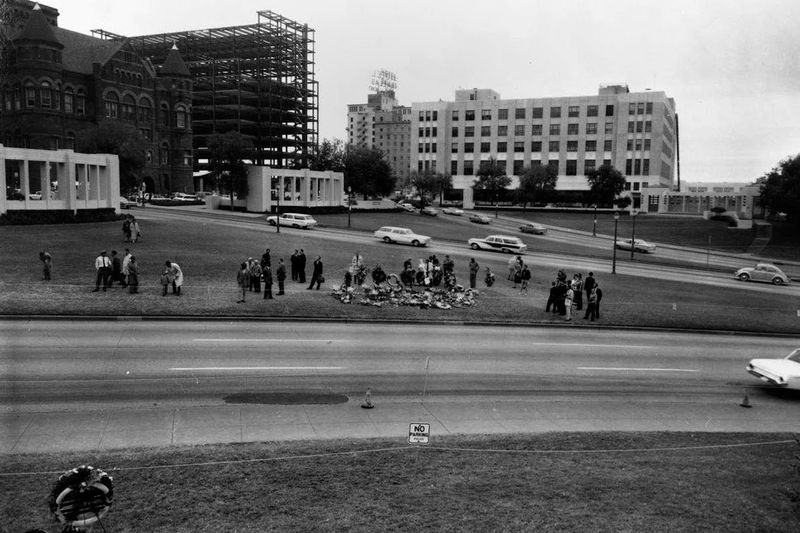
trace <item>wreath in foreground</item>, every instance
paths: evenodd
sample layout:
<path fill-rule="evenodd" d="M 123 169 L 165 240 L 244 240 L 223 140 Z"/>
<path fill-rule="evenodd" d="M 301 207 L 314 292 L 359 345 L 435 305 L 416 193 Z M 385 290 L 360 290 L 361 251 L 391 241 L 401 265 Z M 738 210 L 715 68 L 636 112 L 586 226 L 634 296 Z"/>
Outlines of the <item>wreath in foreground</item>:
<path fill-rule="evenodd" d="M 79 531 L 89 528 L 101 519 L 109 509 L 113 501 L 113 487 L 112 478 L 105 472 L 90 466 L 83 465 L 66 472 L 59 477 L 50 494 L 49 503 L 50 509 L 56 519 L 67 527 Z"/>

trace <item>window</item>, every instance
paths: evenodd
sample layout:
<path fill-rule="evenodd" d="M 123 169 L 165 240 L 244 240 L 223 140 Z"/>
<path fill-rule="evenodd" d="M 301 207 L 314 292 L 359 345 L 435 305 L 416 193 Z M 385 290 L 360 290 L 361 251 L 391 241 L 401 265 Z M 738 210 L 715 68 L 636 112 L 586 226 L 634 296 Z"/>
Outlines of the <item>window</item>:
<path fill-rule="evenodd" d="M 644 139 L 644 149 L 645 151 L 649 151 L 651 148 L 651 139 Z"/>
<path fill-rule="evenodd" d="M 642 162 L 642 175 L 649 175 L 650 160 L 645 158 Z"/>
<path fill-rule="evenodd" d="M 634 143 L 633 139 L 628 139 L 626 144 L 626 148 L 628 151 L 632 151 L 633 149 L 633 143 Z"/>
<path fill-rule="evenodd" d="M 593 135 L 597 134 L 597 124 L 596 122 L 586 123 L 586 134 L 589 135 Z"/>
<path fill-rule="evenodd" d="M 570 152 L 577 152 L 578 148 L 578 141 L 576 140 L 571 140 L 567 141 L 567 151 Z"/>
<path fill-rule="evenodd" d="M 432 113 L 432 119 L 433 121 L 437 121 L 438 119 L 438 112 L 437 110 L 433 110 Z"/>
<path fill-rule="evenodd" d="M 136 117 L 136 104 L 134 98 L 130 95 L 126 95 L 123 97 L 122 108 L 122 118 L 130 121 L 134 121 Z"/>
<path fill-rule="evenodd" d="M 118 118 L 119 110 L 119 99 L 116 93 L 110 92 L 106 95 L 104 103 L 105 105 L 105 117 L 107 118 L 114 119 Z"/>
<path fill-rule="evenodd" d="M 465 143 L 464 146 L 464 152 L 467 153 L 473 153 L 474 151 L 474 143 L 470 143 L 472 142 L 468 143 Z"/>
<path fill-rule="evenodd" d="M 163 126 L 169 126 L 169 118 L 168 107 L 166 103 L 162 103 L 160 107 L 160 124 Z"/>
<path fill-rule="evenodd" d="M 569 106 L 568 109 L 568 117 L 579 117 L 579 113 L 580 107 L 578 106 Z"/>
<path fill-rule="evenodd" d="M 549 160 L 547 164 L 547 167 L 552 171 L 557 174 L 558 174 L 559 168 L 559 161 L 557 160 Z"/>
<path fill-rule="evenodd" d="M 540 141 L 532 141 L 531 144 L 531 151 L 535 153 L 540 153 L 542 149 L 542 142 Z"/>
<path fill-rule="evenodd" d="M 497 169 L 505 175 L 507 166 L 506 165 L 506 161 L 504 160 L 501 160 L 497 161 Z"/>
<path fill-rule="evenodd" d="M 636 111 L 636 104 L 634 103 L 629 103 L 629 109 L 628 111 L 629 115 L 634 115 Z"/>
<path fill-rule="evenodd" d="M 489 109 L 482 109 L 481 112 L 481 119 L 484 120 L 491 120 L 491 110 Z"/>
<path fill-rule="evenodd" d="M 140 123 L 147 123 L 151 122 L 152 118 L 152 104 L 148 99 L 142 98 L 139 103 L 139 117 L 138 119 Z"/>
<path fill-rule="evenodd" d="M 628 124 L 628 133 L 634 133 L 635 129 L 635 122 L 629 121 Z"/>
<path fill-rule="evenodd" d="M 454 137 L 458 137 L 459 133 L 459 128 L 457 127 L 452 127 L 451 130 L 451 136 Z"/>
<path fill-rule="evenodd" d="M 515 141 L 514 144 L 514 152 L 520 153 L 525 151 L 524 146 L 524 142 L 522 141 Z"/>
<path fill-rule="evenodd" d="M 532 118 L 536 119 L 540 119 L 543 118 L 543 107 L 533 107 L 532 112 Z"/>
<path fill-rule="evenodd" d="M 634 162 L 634 175 L 641 175 L 641 161 L 637 158 Z"/>
<path fill-rule="evenodd" d="M 552 135 L 560 135 L 560 124 L 551 124 L 549 127 L 549 134 Z"/>
<path fill-rule="evenodd" d="M 596 166 L 596 161 L 594 160 L 588 160 L 584 161 L 584 174 L 587 175 L 595 170 Z"/>
<path fill-rule="evenodd" d="M 636 139 L 635 142 L 635 150 L 640 151 L 642 150 L 642 146 L 643 142 L 642 139 Z"/>
<path fill-rule="evenodd" d="M 611 166 L 612 162 L 611 163 L 611 159 L 604 159 L 603 162 L 603 166 Z"/>
<path fill-rule="evenodd" d="M 605 140 L 604 143 L 604 151 L 608 152 L 612 151 L 613 147 L 612 140 Z"/>
<path fill-rule="evenodd" d="M 425 113 L 425 121 L 430 121 L 431 119 L 431 112 L 428 110 L 426 110 Z"/>
<path fill-rule="evenodd" d="M 424 130 L 424 136 L 426 137 L 430 137 L 431 135 L 431 128 L 429 127 L 425 127 Z"/>
<path fill-rule="evenodd" d="M 579 125 L 576 123 L 572 124 L 568 124 L 568 135 L 577 135 L 579 132 Z"/>
<path fill-rule="evenodd" d="M 525 134 L 525 128 L 524 124 L 519 124 L 514 126 L 514 135 L 517 136 L 524 136 Z"/>
<path fill-rule="evenodd" d="M 507 142 L 503 141 L 499 141 L 498 143 L 497 141 L 497 151 L 498 153 L 502 153 L 507 152 Z"/>
<path fill-rule="evenodd" d="M 652 131 L 652 122 L 650 121 L 646 121 L 645 124 L 645 132 L 649 132 L 648 133 Z"/>
<path fill-rule="evenodd" d="M 653 103 L 651 102 L 647 102 L 646 105 L 646 113 L 648 114 L 652 114 L 653 110 Z"/>
<path fill-rule="evenodd" d="M 606 122 L 605 125 L 604 130 L 605 134 L 613 134 L 613 122 Z"/>
<path fill-rule="evenodd" d="M 632 175 L 632 159 L 627 159 L 626 161 L 625 174 L 628 175 Z"/>
<path fill-rule="evenodd" d="M 424 111 L 420 111 L 419 114 L 418 120 L 419 122 L 423 122 L 424 120 Z"/>
<path fill-rule="evenodd" d="M 161 165 L 169 165 L 169 149 L 168 144 L 164 143 L 160 146 L 159 155 L 159 160 Z"/>
<path fill-rule="evenodd" d="M 577 175 L 577 161 L 575 160 L 567 160 L 566 163 L 566 175 L 570 176 L 574 176 Z"/>
<path fill-rule="evenodd" d="M 418 153 L 423 153 L 424 151 L 423 145 L 424 144 L 420 143 L 418 145 Z"/>
<path fill-rule="evenodd" d="M 43 109 L 50 109 L 52 105 L 52 94 L 50 84 L 47 82 L 42 82 L 40 88 L 40 104 Z"/>
<path fill-rule="evenodd" d="M 526 109 L 524 108 L 516 108 L 515 111 L 515 119 L 525 119 L 526 117 Z"/>
<path fill-rule="evenodd" d="M 474 137 L 474 127 L 472 126 L 468 126 L 464 128 L 464 136 L 467 137 Z"/>
<path fill-rule="evenodd" d="M 464 170 L 464 175 L 473 175 L 474 173 L 474 162 L 470 160 L 468 161 L 465 160 L 463 164 Z"/>
<path fill-rule="evenodd" d="M 481 135 L 482 137 L 486 137 L 491 136 L 491 126 L 481 126 Z"/>
<path fill-rule="evenodd" d="M 466 110 L 465 113 L 465 120 L 470 121 L 474 121 L 475 117 L 475 111 L 473 110 Z"/>
<path fill-rule="evenodd" d="M 457 142 L 453 142 L 451 145 L 451 153 L 458 153 L 458 144 Z"/>
<path fill-rule="evenodd" d="M 541 136 L 542 134 L 542 124 L 533 124 L 532 127 L 531 132 L 532 136 Z"/>
<path fill-rule="evenodd" d="M 450 170 L 451 175 L 456 175 L 458 174 L 457 169 L 457 164 L 458 164 L 456 160 L 452 160 L 451 163 L 451 172 Z"/>
<path fill-rule="evenodd" d="M 502 136 L 507 136 L 508 128 L 506 125 L 499 125 L 498 128 L 497 132 L 497 136 L 504 137 Z"/>
<path fill-rule="evenodd" d="M 36 88 L 32 85 L 25 85 L 25 99 L 26 107 L 35 107 L 36 103 Z"/>
<path fill-rule="evenodd" d="M 419 161 L 418 162 L 418 171 L 421 172 L 423 171 L 423 161 L 421 160 Z"/>
<path fill-rule="evenodd" d="M 639 133 L 643 132 L 644 126 L 643 122 L 642 121 L 638 121 L 637 123 L 636 121 L 636 132 Z"/>
<path fill-rule="evenodd" d="M 72 88 L 66 88 L 64 91 L 64 112 L 69 114 L 73 113 L 74 109 L 74 94 Z"/>
<path fill-rule="evenodd" d="M 453 110 L 452 112 L 451 119 L 454 121 L 458 121 L 459 119 L 459 111 L 457 110 Z"/>
<path fill-rule="evenodd" d="M 483 153 L 487 153 L 491 151 L 491 147 L 490 149 L 491 143 L 489 142 L 481 142 L 480 145 L 480 152 Z"/>
<path fill-rule="evenodd" d="M 561 116 L 561 108 L 558 106 L 552 106 L 550 109 L 550 117 L 553 118 L 560 118 Z"/>
<path fill-rule="evenodd" d="M 559 141 L 550 141 L 549 144 L 549 152 L 559 152 L 560 148 L 560 146 Z"/>
<path fill-rule="evenodd" d="M 508 118 L 508 110 L 507 108 L 505 109 L 499 109 L 498 112 L 498 119 L 501 120 L 507 120 Z"/>
<path fill-rule="evenodd" d="M 524 167 L 524 161 L 522 160 L 514 160 L 513 165 L 513 174 L 517 176 L 521 175 L 523 173 Z"/>
<path fill-rule="evenodd" d="M 637 114 L 644 114 L 645 110 L 645 104 L 642 102 L 641 102 L 637 104 Z"/>
<path fill-rule="evenodd" d="M 606 105 L 605 116 L 614 116 L 614 105 L 612 104 L 608 104 L 610 105 Z"/>
<path fill-rule="evenodd" d="M 587 140 L 585 143 L 585 151 L 588 152 L 595 152 L 596 150 L 597 145 L 597 141 L 595 140 Z"/>
<path fill-rule="evenodd" d="M 429 143 L 425 143 L 424 145 L 424 149 L 425 153 L 430 153 L 430 145 Z"/>
<path fill-rule="evenodd" d="M 193 166 L 192 165 L 192 152 L 186 149 L 183 153 L 183 165 L 189 167 Z"/>
<path fill-rule="evenodd" d="M 77 89 L 75 97 L 75 104 L 76 114 L 81 115 L 85 115 L 85 110 L 86 98 L 85 93 L 83 89 Z"/>
<path fill-rule="evenodd" d="M 596 105 L 588 105 L 587 108 L 587 116 L 590 117 L 594 117 L 598 116 L 598 106 Z"/>

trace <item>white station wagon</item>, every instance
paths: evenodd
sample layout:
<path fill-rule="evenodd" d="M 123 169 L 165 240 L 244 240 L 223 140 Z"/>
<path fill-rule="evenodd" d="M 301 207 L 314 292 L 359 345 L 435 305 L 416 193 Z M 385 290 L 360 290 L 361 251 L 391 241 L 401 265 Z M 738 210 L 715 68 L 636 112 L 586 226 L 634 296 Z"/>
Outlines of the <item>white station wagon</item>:
<path fill-rule="evenodd" d="M 490 235 L 483 239 L 473 238 L 468 240 L 469 246 L 474 250 L 480 249 L 498 251 L 505 253 L 523 253 L 527 250 L 527 246 L 517 237 L 501 235 Z"/>
<path fill-rule="evenodd" d="M 409 244 L 415 246 L 425 246 L 431 241 L 431 237 L 414 233 L 411 229 L 402 227 L 384 226 L 373 233 L 375 237 L 387 243 L 398 243 Z"/>
<path fill-rule="evenodd" d="M 312 216 L 307 214 L 289 213 L 280 213 L 280 226 L 287 226 L 297 228 L 309 229 L 316 225 L 317 221 Z M 278 217 L 274 215 L 271 215 L 266 218 L 268 224 L 276 226 L 278 221 Z"/>

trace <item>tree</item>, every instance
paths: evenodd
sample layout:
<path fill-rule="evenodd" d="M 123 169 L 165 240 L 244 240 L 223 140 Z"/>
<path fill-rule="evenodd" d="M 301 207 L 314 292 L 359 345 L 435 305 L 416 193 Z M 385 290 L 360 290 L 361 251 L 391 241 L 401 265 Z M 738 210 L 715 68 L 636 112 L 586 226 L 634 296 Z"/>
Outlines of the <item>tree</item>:
<path fill-rule="evenodd" d="M 217 133 L 211 136 L 208 141 L 210 165 L 217 175 L 221 185 L 227 183 L 231 198 L 231 210 L 233 210 L 234 192 L 240 197 L 247 197 L 247 171 L 245 161 L 252 158 L 253 150 L 252 141 L 242 136 L 238 131 L 232 130 L 222 134 Z"/>
<path fill-rule="evenodd" d="M 523 209 L 528 201 L 531 203 L 546 201 L 552 194 L 555 190 L 558 180 L 558 176 L 555 170 L 548 166 L 538 165 L 525 168 L 520 178 L 519 189 L 519 196 L 523 203 Z"/>
<path fill-rule="evenodd" d="M 598 168 L 590 171 L 586 178 L 590 187 L 589 194 L 590 202 L 601 206 L 609 206 L 616 203 L 621 206 L 617 200 L 617 196 L 624 190 L 626 181 L 623 175 L 610 164 L 605 164 Z"/>
<path fill-rule="evenodd" d="M 421 172 L 412 172 L 410 180 L 412 185 L 414 186 L 420 195 L 421 200 L 424 206 L 429 196 L 432 200 L 438 194 L 441 200 L 445 192 L 449 191 L 452 187 L 452 176 L 439 173 L 428 170 Z"/>
<path fill-rule="evenodd" d="M 333 140 L 324 139 L 315 149 L 313 154 L 310 157 L 309 168 L 312 170 L 326 171 L 343 172 L 345 167 L 345 153 L 344 144 L 342 140 L 334 138 Z"/>
<path fill-rule="evenodd" d="M 389 165 L 385 160 L 381 151 L 377 149 L 360 147 L 347 149 L 345 156 L 345 188 L 352 187 L 353 191 L 370 197 L 389 196 L 394 189 L 395 180 Z"/>
<path fill-rule="evenodd" d="M 140 174 L 146 163 L 147 142 L 134 125 L 112 120 L 104 120 L 96 126 L 79 131 L 76 137 L 76 147 L 79 152 L 88 153 L 106 153 L 118 155 L 119 160 L 120 190 L 126 193 L 139 186 Z"/>
<path fill-rule="evenodd" d="M 774 213 L 785 213 L 787 221 L 800 226 L 800 155 L 789 157 L 780 162 L 778 166 L 758 179 L 756 183 L 760 185 L 760 196 L 757 201 L 759 205 Z"/>
<path fill-rule="evenodd" d="M 474 190 L 486 190 L 495 203 L 496 211 L 495 216 L 498 217 L 497 206 L 498 197 L 501 190 L 505 190 L 511 182 L 511 178 L 505 174 L 505 170 L 494 157 L 482 162 L 476 175 L 479 178 L 473 186 Z"/>

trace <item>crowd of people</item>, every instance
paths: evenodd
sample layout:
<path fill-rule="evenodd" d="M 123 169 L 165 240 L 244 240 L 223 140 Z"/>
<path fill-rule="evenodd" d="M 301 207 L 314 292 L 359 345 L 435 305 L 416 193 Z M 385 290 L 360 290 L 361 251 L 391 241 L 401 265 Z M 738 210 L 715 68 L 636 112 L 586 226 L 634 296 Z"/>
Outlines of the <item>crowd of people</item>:
<path fill-rule="evenodd" d="M 600 318 L 600 303 L 603 293 L 592 272 L 589 272 L 584 281 L 582 273 L 575 273 L 570 281 L 563 270 L 559 270 L 555 280 L 551 282 L 550 292 L 544 312 L 552 312 L 561 316 L 565 316 L 565 320 L 571 321 L 573 317 L 573 310 L 582 311 L 584 307 L 584 292 L 586 296 L 586 310 L 583 318 L 592 321 Z"/>

